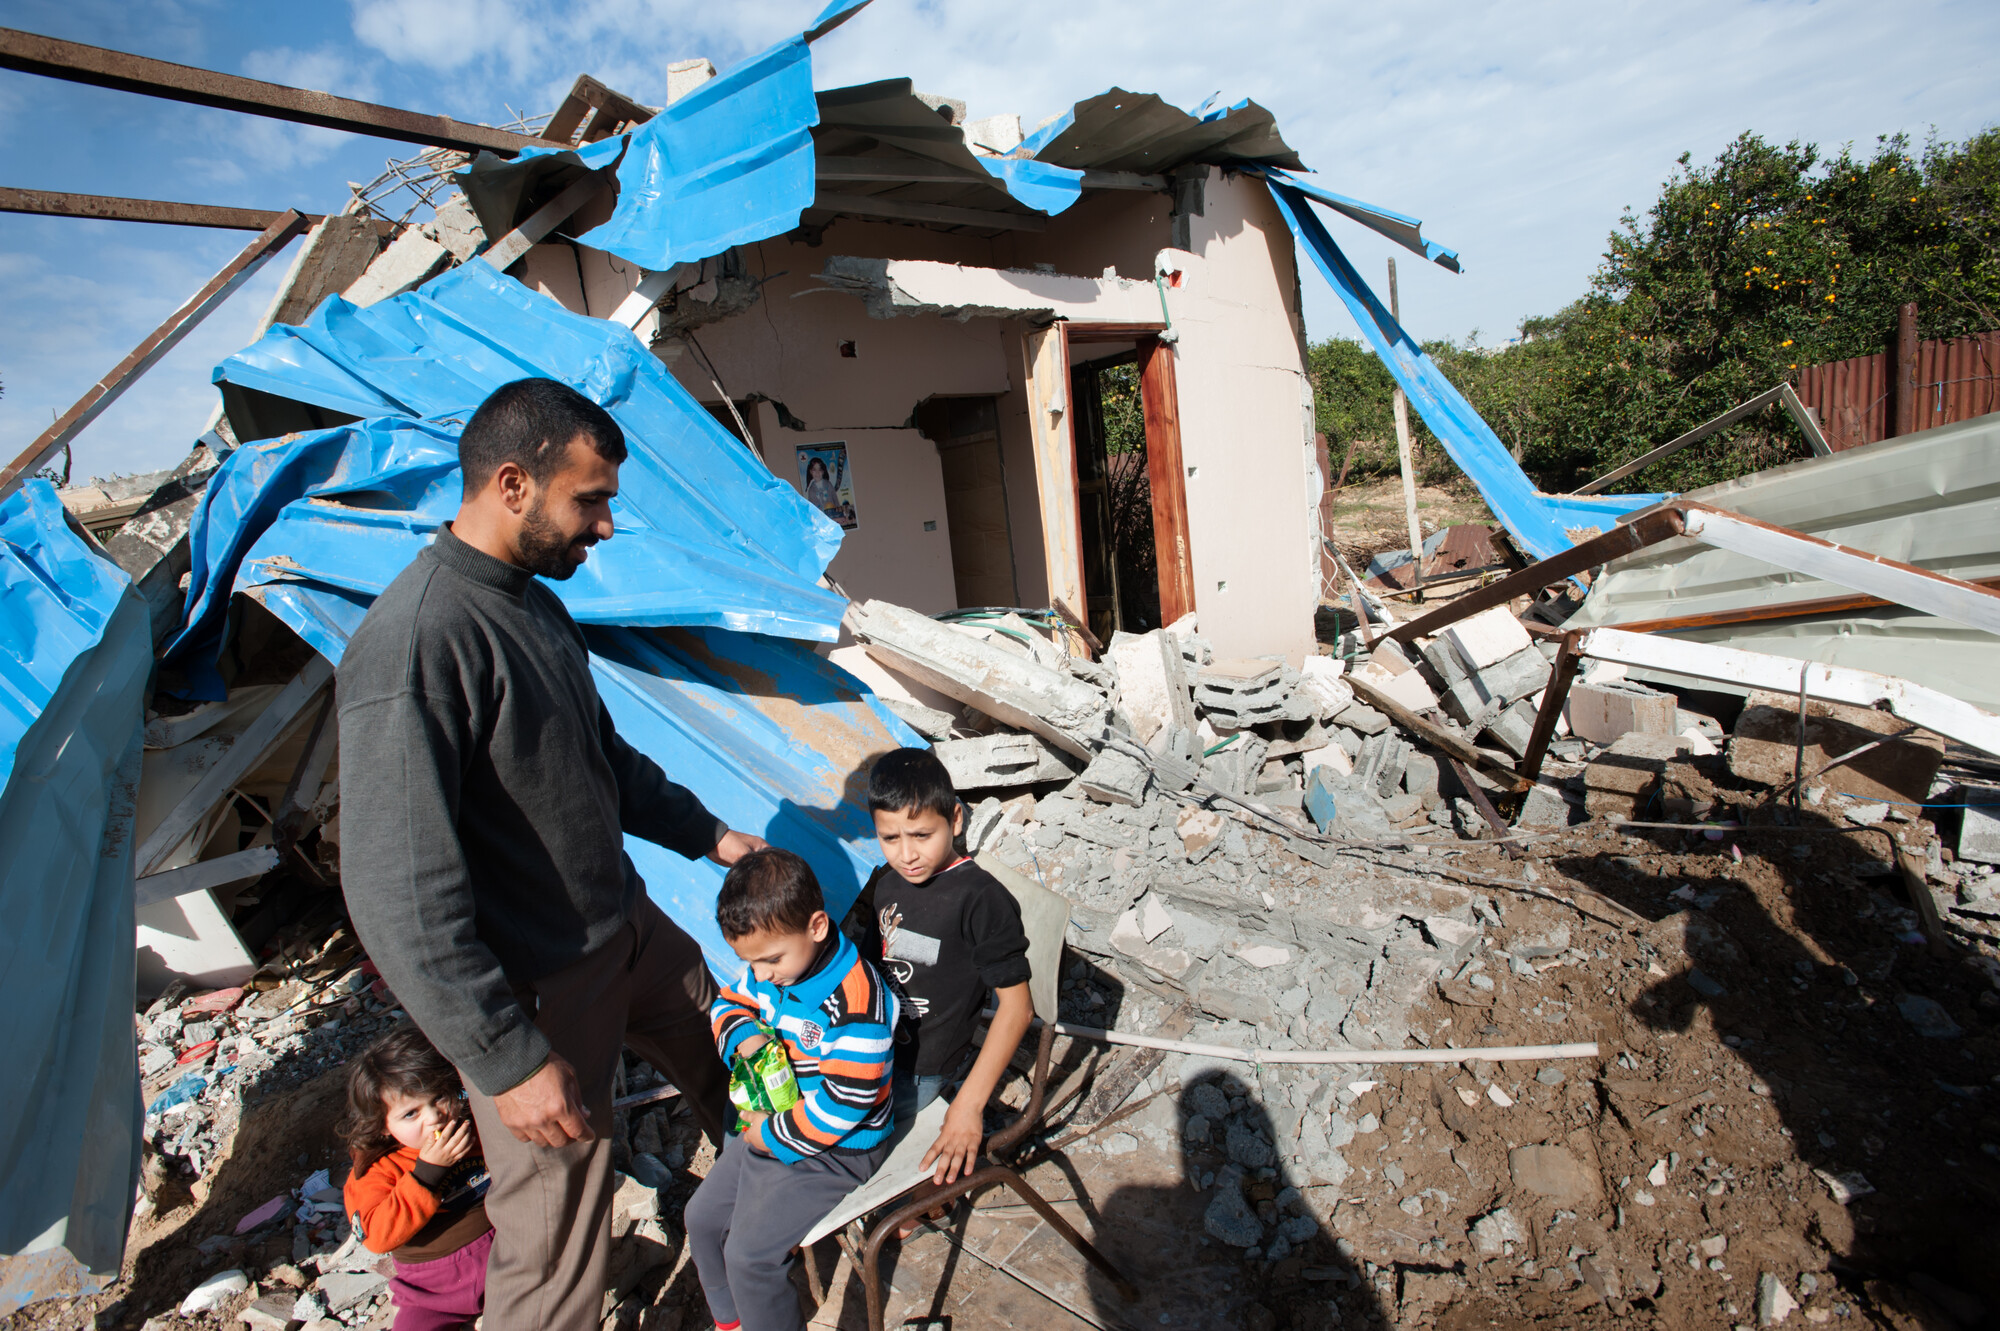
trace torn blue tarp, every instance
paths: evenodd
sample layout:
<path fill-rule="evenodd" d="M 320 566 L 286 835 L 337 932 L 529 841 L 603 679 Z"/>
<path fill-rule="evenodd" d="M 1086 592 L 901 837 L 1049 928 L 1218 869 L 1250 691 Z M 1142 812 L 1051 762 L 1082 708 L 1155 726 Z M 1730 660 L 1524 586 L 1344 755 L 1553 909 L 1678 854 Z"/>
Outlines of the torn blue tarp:
<path fill-rule="evenodd" d="M 1081 197 L 1083 172 L 1025 158 L 999 157 L 976 157 L 979 166 L 1005 183 L 1009 194 L 1019 202 L 1053 216 L 1063 212 Z"/>
<path fill-rule="evenodd" d="M 848 909 L 872 869 L 881 863 L 864 797 L 867 763 L 887 749 L 924 743 L 857 681 L 798 641 L 704 628 L 643 629 L 592 626 L 586 629 L 596 685 L 622 737 L 695 792 L 723 821 L 798 853 L 811 864 L 836 919 Z M 713 923 L 713 908 L 723 871 L 707 860 L 692 861 L 632 836 L 624 843 L 655 901 L 700 943 L 720 974 L 737 964 Z M 250 595 L 337 664 L 372 598 L 299 581 L 256 587 Z"/>
<path fill-rule="evenodd" d="M 519 200 L 530 182 L 549 170 L 547 158 L 590 169 L 615 168 L 619 194 L 611 217 L 579 237 L 580 242 L 623 258 L 649 271 L 660 271 L 793 229 L 813 200 L 816 186 L 811 129 L 818 121 L 809 43 L 847 20 L 870 0 L 834 0 L 807 31 L 763 51 L 666 106 L 634 130 L 573 149 L 529 148 L 511 163 L 485 153 L 459 179 L 490 229 L 502 207 L 491 200 Z"/>
<path fill-rule="evenodd" d="M 1259 167 L 1258 171 L 1271 181 L 1289 186 L 1455 273 L 1462 271 L 1458 253 L 1422 236 L 1422 221 L 1391 210 L 1350 198 L 1326 189 L 1313 180 L 1273 167 Z"/>
<path fill-rule="evenodd" d="M 611 217 L 578 239 L 655 272 L 795 228 L 816 191 L 811 128 L 817 121 L 809 46 L 803 34 L 766 51 L 676 101 L 623 138 L 630 141 L 616 167 L 620 196 Z M 589 151 L 602 153 L 618 138 L 591 145 Z"/>
<path fill-rule="evenodd" d="M 362 309 L 331 296 L 302 327 L 279 326 L 217 368 L 215 379 L 370 418 L 352 425 L 245 446 L 211 480 L 190 533 L 192 563 L 187 622 L 167 650 L 197 696 L 216 696 L 212 664 L 230 595 L 241 587 L 294 576 L 372 596 L 405 566 L 459 501 L 456 435 L 477 404 L 501 384 L 540 374 L 563 380 L 607 408 L 625 431 L 629 452 L 613 514 L 622 538 L 602 548 L 559 592 L 579 621 L 641 625 L 700 624 L 823 640 L 833 638 L 845 602 L 816 584 L 839 545 L 840 530 L 715 421 L 626 327 L 576 314 L 483 264 L 471 262 L 403 295 Z"/>
<path fill-rule="evenodd" d="M 1271 191 L 1296 238 L 1350 311 L 1363 335 L 1455 463 L 1477 486 L 1490 509 L 1528 555 L 1542 560 L 1571 547 L 1580 533 L 1596 534 L 1609 529 L 1621 515 L 1659 502 L 1661 495 L 1553 496 L 1539 492 L 1500 440 L 1445 375 L 1389 313 L 1338 248 L 1299 189 L 1273 179 Z"/>
<path fill-rule="evenodd" d="M 0 1315 L 41 1297 L 92 1291 L 118 1272 L 139 1168 L 139 1091 L 134 1032 L 135 944 L 131 831 L 141 750 L 144 690 L 152 664 L 149 615 L 125 575 L 66 527 L 61 503 L 47 482 L 35 479 L 0 504 L 0 840 L 6 863 L 0 878 L 1 1065 L 9 1069 L 7 1114 L 0 1116 L 0 1254 Z"/>

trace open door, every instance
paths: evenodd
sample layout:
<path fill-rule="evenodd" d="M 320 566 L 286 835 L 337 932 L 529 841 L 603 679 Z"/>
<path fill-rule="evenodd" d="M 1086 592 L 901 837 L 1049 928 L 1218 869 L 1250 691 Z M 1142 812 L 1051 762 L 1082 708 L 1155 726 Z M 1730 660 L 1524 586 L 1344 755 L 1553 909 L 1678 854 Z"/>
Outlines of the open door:
<path fill-rule="evenodd" d="M 1172 622 L 1193 609 L 1193 588 L 1171 347 L 1155 336 L 1126 329 L 1070 328 L 1070 399 L 1081 582 L 1088 622 L 1093 634 L 1106 642 L 1114 631 L 1142 633 Z"/>

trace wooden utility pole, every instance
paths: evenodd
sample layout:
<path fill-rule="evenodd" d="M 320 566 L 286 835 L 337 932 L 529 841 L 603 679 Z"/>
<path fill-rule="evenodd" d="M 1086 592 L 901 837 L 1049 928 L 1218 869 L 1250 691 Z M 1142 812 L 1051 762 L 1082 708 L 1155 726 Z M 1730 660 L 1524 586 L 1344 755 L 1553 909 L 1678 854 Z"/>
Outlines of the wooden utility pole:
<path fill-rule="evenodd" d="M 1419 603 L 1423 600 L 1422 587 L 1423 539 L 1418 517 L 1416 486 L 1406 397 L 1400 386 L 1395 389 L 1393 397 L 1393 411 L 1412 560 L 1413 600 Z M 1392 317 L 1400 324 L 1399 301 L 1395 258 L 1388 258 L 1388 286 Z"/>
<path fill-rule="evenodd" d="M 1918 359 L 1917 304 L 1909 301 L 1900 307 L 1889 369 L 1890 401 L 1889 438 L 1905 435 L 1918 430 Z"/>

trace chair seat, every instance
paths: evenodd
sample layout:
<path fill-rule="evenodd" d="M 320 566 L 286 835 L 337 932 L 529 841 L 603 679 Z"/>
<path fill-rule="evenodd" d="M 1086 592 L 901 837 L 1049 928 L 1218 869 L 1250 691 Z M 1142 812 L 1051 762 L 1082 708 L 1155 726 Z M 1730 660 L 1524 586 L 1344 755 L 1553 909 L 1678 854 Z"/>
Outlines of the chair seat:
<path fill-rule="evenodd" d="M 899 1124 L 891 1139 L 891 1152 L 870 1179 L 846 1195 L 800 1242 L 804 1248 L 845 1227 L 848 1223 L 892 1201 L 932 1176 L 935 1165 L 928 1169 L 921 1162 L 942 1129 L 949 1103 L 941 1097 L 932 1100 L 909 1124 Z"/>

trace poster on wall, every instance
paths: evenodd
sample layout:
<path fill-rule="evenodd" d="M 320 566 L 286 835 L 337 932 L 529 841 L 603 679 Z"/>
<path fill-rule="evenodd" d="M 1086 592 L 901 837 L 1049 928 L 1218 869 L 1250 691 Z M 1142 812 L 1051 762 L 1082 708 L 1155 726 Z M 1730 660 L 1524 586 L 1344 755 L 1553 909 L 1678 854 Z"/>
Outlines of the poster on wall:
<path fill-rule="evenodd" d="M 844 529 L 854 530 L 858 525 L 847 446 L 844 442 L 823 442 L 798 446 L 796 450 L 801 487 L 809 501 Z"/>

